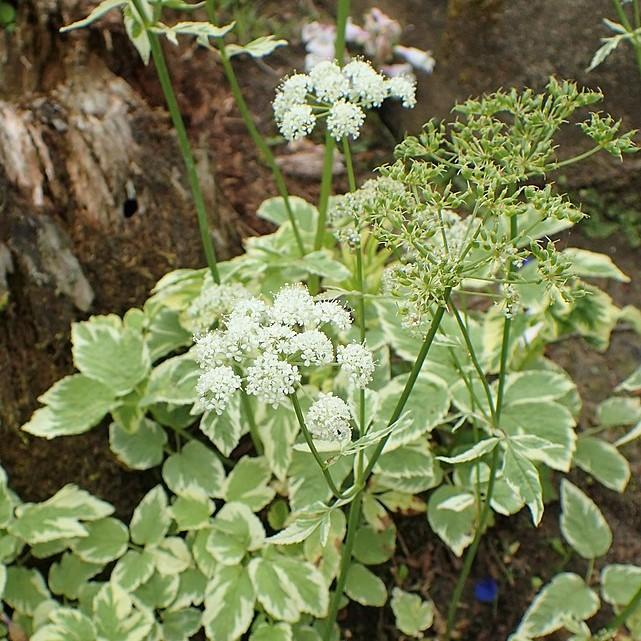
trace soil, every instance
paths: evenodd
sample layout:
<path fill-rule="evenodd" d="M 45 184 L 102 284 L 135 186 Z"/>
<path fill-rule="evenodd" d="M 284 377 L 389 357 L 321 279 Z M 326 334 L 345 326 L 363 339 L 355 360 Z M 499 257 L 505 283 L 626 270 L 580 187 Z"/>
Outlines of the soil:
<path fill-rule="evenodd" d="M 105 424 L 82 436 L 45 441 L 28 437 L 17 429 L 37 406 L 37 396 L 70 371 L 69 324 L 92 313 L 123 313 L 130 306 L 141 305 L 154 281 L 169 269 L 203 264 L 191 214 L 183 206 L 172 227 L 166 220 L 161 234 L 148 241 L 155 225 L 135 214 L 107 238 L 72 221 L 64 227 L 96 296 L 89 310 L 81 311 L 58 295 L 41 302 L 42 293 L 19 268 L 9 275 L 10 303 L 0 314 L 0 367 L 3 371 L 0 458 L 11 479 L 11 485 L 24 500 L 42 501 L 66 483 L 75 483 L 116 505 L 118 515 L 125 518 L 148 488 L 158 482 L 158 472 L 131 473 L 116 463 L 109 451 Z M 533 3 L 471 0 L 380 2 L 408 24 L 406 44 L 432 48 L 438 61 L 435 76 L 421 79 L 419 107 L 412 116 L 394 110 L 382 112 L 383 126 L 372 124 L 356 157 L 361 174 L 388 158 L 390 132 L 412 131 L 431 115 L 446 116 L 454 100 L 504 85 L 540 85 L 551 72 L 586 80 L 582 70 L 599 37 L 598 16 L 607 14 L 609 3 L 596 0 Z M 262 200 L 276 193 L 269 172 L 260 162 L 217 65 L 206 52 L 193 48 L 167 49 L 180 104 L 197 149 L 208 149 L 218 214 L 230 231 L 216 241 L 222 256 L 241 252 L 241 238 L 270 230 L 254 213 Z M 534 531 L 525 513 L 509 520 L 500 518 L 482 544 L 460 611 L 459 638 L 471 641 L 506 640 L 535 592 L 533 577 L 546 581 L 563 567 L 584 574 L 585 566 L 579 561 L 566 562 L 558 552 L 558 506 L 549 504 L 540 528 Z M 103 31 L 93 30 L 86 46 L 97 53 L 109 71 L 127 82 L 141 99 L 137 144 L 146 148 L 145 158 L 159 161 L 146 169 L 158 173 L 148 189 L 160 190 L 178 161 L 162 96 L 152 69 L 143 67 L 116 26 L 107 46 Z M 575 338 L 550 346 L 549 355 L 573 376 L 585 401 L 580 427 L 590 427 L 595 407 L 641 361 L 641 341 L 636 333 L 616 330 L 605 353 L 596 352 Z M 410 569 L 403 586 L 435 599 L 439 629 L 462 561 L 450 554 L 430 530 L 424 516 L 397 520 L 402 545 L 393 561 L 381 573 L 390 587 L 402 565 Z M 641 448 L 629 445 L 632 479 L 624 497 L 595 485 L 589 489 L 613 528 L 614 544 L 605 562 L 641 562 Z M 276 83 L 292 66 L 292 51 L 275 53 L 264 66 L 243 60 L 236 62 L 243 90 L 263 132 L 272 133 L 269 103 Z M 641 305 L 641 272 L 637 253 L 620 235 L 596 242 L 577 230 L 563 240 L 573 245 L 608 253 L 633 280 L 628 284 L 607 282 L 607 291 L 619 305 Z M 615 95 L 605 106 L 629 126 L 638 125 L 641 85 L 622 82 L 634 72 L 626 57 L 617 51 L 611 65 L 589 79 Z M 638 160 L 622 169 L 602 159 L 557 180 L 569 189 L 604 186 L 638 193 Z M 352 605 L 341 621 L 345 636 L 354 639 L 399 639 L 387 611 L 380 611 L 373 622 L 372 610 Z M 294 25 L 305 15 L 322 14 L 325 3 L 310 2 L 279 6 L 279 23 Z M 499 583 L 499 596 L 496 605 L 482 604 L 474 600 L 470 585 L 490 575 Z M 313 176 L 288 175 L 290 192 L 316 201 L 319 187 Z M 572 42 L 581 46 L 568 58 L 566 41 L 576 28 L 582 35 Z M 43 73 L 37 91 L 46 91 L 59 78 Z M 550 24 L 555 24 L 555 45 L 547 48 L 545 40 Z M 295 62 L 301 67 L 302 49 L 294 47 Z M 10 189 L 6 176 L 0 171 L 0 187 Z M 575 481 L 585 486 L 590 480 L 578 472 Z M 368 2 L 355 2 L 355 17 Z M 336 190 L 345 190 L 344 178 L 339 175 Z M 162 195 L 155 205 L 163 210 Z M 16 91 L 26 89 L 15 81 Z"/>

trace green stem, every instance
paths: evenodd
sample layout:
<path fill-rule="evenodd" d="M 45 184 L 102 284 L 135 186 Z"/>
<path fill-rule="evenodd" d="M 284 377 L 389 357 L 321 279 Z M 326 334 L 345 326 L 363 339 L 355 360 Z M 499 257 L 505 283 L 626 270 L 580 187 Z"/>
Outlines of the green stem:
<path fill-rule="evenodd" d="M 291 205 L 288 191 L 284 177 L 269 146 L 259 131 L 256 125 L 250 110 L 245 100 L 224 42 L 224 38 L 216 38 L 216 42 L 224 72 L 228 81 L 235 101 L 244 123 L 253 142 L 259 150 L 265 162 L 272 172 L 277 191 L 283 199 L 288 218 L 292 228 L 298 250 L 301 256 L 305 255 L 304 244 Z M 216 11 L 215 0 L 206 0 L 207 15 L 210 22 L 216 25 Z"/>
<path fill-rule="evenodd" d="M 178 140 L 179 146 L 184 163 L 196 211 L 201 240 L 208 265 L 215 283 L 220 283 L 220 278 L 218 270 L 216 256 L 209 228 L 206 208 L 193 154 L 184 123 L 176 97 L 162 48 L 158 37 L 149 27 L 146 15 L 139 0 L 133 0 L 135 8 L 141 19 L 148 36 L 152 57 L 158 77 Z"/>
<path fill-rule="evenodd" d="M 575 163 L 580 162 L 590 157 L 598 152 L 602 149 L 600 146 L 597 146 L 583 153 L 561 161 L 551 164 L 546 170 L 551 171 L 557 170 L 561 168 Z"/>
<path fill-rule="evenodd" d="M 466 554 L 463 567 L 457 581 L 450 603 L 448 611 L 446 635 L 445 639 L 450 640 L 458 607 L 466 582 L 471 570 L 489 515 L 491 497 L 493 493 L 496 477 L 496 471 L 498 467 L 498 456 L 500 448 L 495 447 L 493 451 L 491 465 L 491 472 L 487 491 L 486 500 L 473 541 Z"/>
<path fill-rule="evenodd" d="M 490 468 L 490 475 L 484 508 L 472 543 L 466 554 L 463 567 L 457 581 L 448 611 L 446 635 L 446 640 L 450 639 L 463 590 L 472 568 L 491 508 L 491 504 L 499 463 L 499 448 L 497 447 L 493 450 Z M 511 324 L 512 318 L 506 317 L 504 322 L 500 360 L 500 365 L 496 404 L 493 415 L 496 422 L 495 427 L 499 429 L 503 405 L 505 385 L 507 373 Z M 516 216 L 512 216 L 510 220 L 510 238 L 513 243 L 518 235 L 518 224 Z M 511 279 L 514 269 L 514 262 L 510 260 L 507 270 L 507 281 Z"/>
<path fill-rule="evenodd" d="M 396 422 L 402 414 L 426 358 L 436 335 L 446 309 L 445 306 L 439 306 L 435 313 L 428 333 L 423 343 L 420 351 L 416 359 L 404 388 L 392 414 L 388 422 L 388 427 Z M 372 455 L 364 472 L 363 478 L 367 479 L 371 473 L 387 442 L 391 436 L 391 431 L 378 443 Z M 449 299 L 450 290 L 448 289 L 446 293 L 446 300 Z"/>
<path fill-rule="evenodd" d="M 616 631 L 624 624 L 628 617 L 634 613 L 637 608 L 641 603 L 641 585 L 637 591 L 629 602 L 610 623 L 606 626 L 605 630 L 611 633 Z"/>
<path fill-rule="evenodd" d="M 314 444 L 313 439 L 306 425 L 301 407 L 296 392 L 290 396 L 301 430 L 313 456 L 321 470 L 331 492 L 337 499 L 341 500 L 346 498 L 349 494 L 343 494 L 337 487 L 333 480 L 326 463 L 322 459 Z"/>
<path fill-rule="evenodd" d="M 360 521 L 362 498 L 362 491 L 359 491 L 350 505 L 347 523 L 347 536 L 341 554 L 341 562 L 338 576 L 336 582 L 335 589 L 330 602 L 326 624 L 323 636 L 323 641 L 330 641 L 335 623 L 342 596 L 344 591 L 348 573 L 351 562 L 356 535 Z"/>
<path fill-rule="evenodd" d="M 333 162 L 335 142 L 330 134 L 326 131 L 324 151 L 323 167 L 318 208 L 318 218 L 313 247 L 315 252 L 321 249 L 326 229 L 327 210 L 333 182 Z M 339 64 L 343 62 L 345 50 L 345 36 L 347 20 L 349 14 L 350 0 L 338 0 L 337 20 L 335 46 L 335 57 Z M 320 276 L 313 275 L 310 279 L 310 290 L 313 294 L 319 292 Z"/>
<path fill-rule="evenodd" d="M 244 390 L 240 395 L 242 408 L 248 423 L 251 438 L 256 452 L 260 457 L 264 452 L 264 448 L 259 433 L 250 399 Z"/>
<path fill-rule="evenodd" d="M 363 253 L 362 244 L 359 237 L 359 242 L 356 252 L 356 283 L 359 294 L 358 303 L 359 330 L 361 343 L 365 343 L 366 335 L 365 294 L 365 287 L 363 263 Z M 349 188 L 350 192 L 355 192 L 357 187 L 350 145 L 347 136 L 342 139 L 343 152 L 347 171 Z M 359 429 L 360 435 L 364 435 L 366 430 L 365 421 L 365 389 L 359 389 Z M 359 464 L 362 463 L 362 457 L 359 457 Z"/>
<path fill-rule="evenodd" d="M 451 300 L 450 303 L 450 308 L 456 320 L 462 335 L 474 367 L 482 384 L 488 403 L 489 410 L 492 418 L 493 426 L 498 427 L 498 423 L 494 405 L 494 401 L 490 387 L 484 372 L 479 362 L 472 342 L 466 327 L 457 308 Z"/>
<path fill-rule="evenodd" d="M 506 316 L 504 323 L 502 342 L 502 347 L 500 357 L 500 364 L 498 386 L 496 404 L 496 413 L 497 423 L 500 421 L 502 409 L 507 371 L 509 352 L 509 347 L 512 320 L 511 316 Z M 510 218 L 510 237 L 512 241 L 518 237 L 518 223 L 516 215 Z M 514 261 L 510 260 L 507 271 L 507 281 L 509 282 L 512 278 L 514 270 Z"/>

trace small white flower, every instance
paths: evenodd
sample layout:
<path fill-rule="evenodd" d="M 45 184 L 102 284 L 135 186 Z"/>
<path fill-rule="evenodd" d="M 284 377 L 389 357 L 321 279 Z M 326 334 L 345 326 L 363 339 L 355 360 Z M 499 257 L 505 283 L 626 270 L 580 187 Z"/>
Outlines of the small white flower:
<path fill-rule="evenodd" d="M 240 319 L 246 318 L 258 323 L 262 322 L 266 318 L 267 312 L 267 305 L 260 299 L 254 297 L 243 300 L 238 300 L 235 305 L 231 313 L 227 322 L 228 326 Z"/>
<path fill-rule="evenodd" d="M 188 317 L 194 321 L 194 325 L 200 329 L 205 329 L 209 327 L 217 320 L 231 312 L 236 304 L 249 296 L 248 291 L 240 285 L 215 284 L 212 282 L 205 281 L 199 295 L 193 301 L 188 309 L 187 313 Z"/>
<path fill-rule="evenodd" d="M 385 79 L 382 75 L 375 71 L 371 64 L 362 60 L 355 60 L 348 63 L 343 69 L 343 73 L 350 81 L 350 85 L 349 96 L 351 100 L 366 108 L 380 106 L 387 96 L 388 92 Z"/>
<path fill-rule="evenodd" d="M 248 316 L 240 315 L 229 319 L 227 329 L 224 336 L 226 355 L 228 359 L 232 359 L 238 361 L 242 360 L 243 356 L 257 347 L 259 342 L 260 329 L 261 329 L 259 322 Z"/>
<path fill-rule="evenodd" d="M 320 301 L 315 304 L 315 315 L 318 324 L 329 324 L 335 327 L 339 331 L 346 331 L 352 326 L 352 319 L 349 311 L 344 308 L 340 303 L 333 301 Z"/>
<path fill-rule="evenodd" d="M 346 441 L 351 440 L 351 432 L 350 423 L 351 417 L 348 405 L 341 399 L 331 394 L 321 394 L 319 398 L 310 408 L 307 414 L 307 424 L 309 431 L 315 439 L 329 441 Z"/>
<path fill-rule="evenodd" d="M 222 364 L 227 357 L 227 343 L 223 332 L 216 330 L 216 331 L 198 335 L 194 336 L 195 345 L 192 351 L 201 368 L 206 368 L 210 367 L 214 364 Z"/>
<path fill-rule="evenodd" d="M 416 84 L 413 78 L 406 75 L 390 78 L 387 82 L 390 97 L 391 96 L 400 99 L 404 108 L 413 108 L 416 104 Z"/>
<path fill-rule="evenodd" d="M 285 80 L 278 89 L 273 103 L 273 107 L 276 120 L 280 124 L 288 111 L 295 106 L 300 106 L 305 104 L 309 85 L 309 77 L 304 74 L 294 74 Z"/>
<path fill-rule="evenodd" d="M 246 389 L 248 394 L 255 395 L 262 401 L 275 407 L 290 394 L 294 393 L 296 385 L 300 383 L 301 377 L 297 368 L 281 359 L 275 354 L 268 352 L 257 357 L 252 366 L 248 368 Z"/>
<path fill-rule="evenodd" d="M 315 305 L 312 297 L 306 287 L 300 284 L 286 285 L 276 294 L 273 305 L 270 311 L 272 321 L 281 324 L 289 326 L 298 325 L 302 326 L 314 324 L 315 316 Z"/>
<path fill-rule="evenodd" d="M 358 388 L 365 388 L 371 382 L 375 367 L 372 353 L 363 345 L 358 343 L 352 343 L 346 346 L 339 346 L 337 350 L 337 361 L 341 366 L 342 370 L 346 372 L 351 382 Z"/>
<path fill-rule="evenodd" d="M 306 104 L 297 104 L 288 109 L 284 114 L 279 124 L 279 128 L 283 136 L 290 141 L 294 141 L 302 138 L 309 134 L 314 129 L 316 118 L 311 107 Z"/>
<path fill-rule="evenodd" d="M 328 130 L 334 139 L 340 140 L 348 136 L 355 138 L 359 136 L 361 128 L 365 120 L 365 112 L 357 105 L 340 99 L 338 102 L 334 103 L 330 109 L 327 121 Z"/>
<path fill-rule="evenodd" d="M 263 350 L 278 353 L 283 352 L 284 347 L 296 334 L 290 326 L 274 323 L 260 328 L 258 335 L 258 347 Z"/>
<path fill-rule="evenodd" d="M 317 97 L 322 101 L 332 103 L 340 98 L 345 96 L 349 90 L 349 81 L 343 74 L 340 67 L 334 62 L 327 61 L 323 61 L 314 66 L 309 75 L 312 85 Z"/>
<path fill-rule="evenodd" d="M 241 378 L 228 366 L 219 366 L 212 368 L 206 369 L 200 376 L 196 387 L 202 403 L 207 410 L 214 411 L 219 415 L 223 413 L 233 395 L 241 386 Z"/>
<path fill-rule="evenodd" d="M 300 358 L 306 367 L 313 365 L 318 366 L 328 364 L 333 361 L 333 347 L 331 342 L 325 334 L 317 330 L 310 330 L 295 335 L 283 346 L 283 351 L 288 354 L 300 354 Z"/>

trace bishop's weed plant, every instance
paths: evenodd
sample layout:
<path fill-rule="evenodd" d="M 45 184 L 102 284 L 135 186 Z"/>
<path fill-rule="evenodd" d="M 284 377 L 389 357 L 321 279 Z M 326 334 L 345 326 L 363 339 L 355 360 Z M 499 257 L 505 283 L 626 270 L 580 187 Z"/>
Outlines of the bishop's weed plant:
<path fill-rule="evenodd" d="M 563 539 L 586 564 L 586 578 L 565 571 L 543 587 L 511 638 L 526 641 L 565 629 L 572 639 L 611 638 L 623 624 L 638 637 L 641 567 L 605 565 L 599 579 L 601 598 L 595 592 L 594 562 L 610 548 L 612 532 L 595 502 L 564 476 L 577 467 L 614 492 L 623 492 L 631 474 L 623 449 L 641 434 L 640 373 L 635 373 L 597 410 L 598 427 L 588 432 L 576 429 L 582 400 L 570 376 L 546 356 L 546 345 L 574 333 L 603 350 L 618 320 L 639 324 L 639 310 L 618 308 L 593 278 L 628 279 L 607 256 L 577 249 L 560 250 L 549 237 L 577 223 L 584 215 L 552 186 L 549 177 L 556 170 L 600 151 L 619 156 L 636 150 L 631 134 L 620 134 L 610 120 L 595 111 L 579 124 L 592 146 L 578 157 L 564 157 L 556 139 L 560 129 L 600 100 L 601 95 L 552 78 L 544 91 L 502 91 L 458 105 L 453 123 L 431 122 L 396 148 L 395 160 L 358 187 L 349 149 L 369 109 L 394 96 L 412 107 L 413 83 L 390 81 L 362 60 L 341 65 L 342 53 L 320 73 L 298 74 L 285 79 L 275 101 L 276 120 L 285 137 L 304 137 L 318 124 L 343 152 L 351 191 L 330 200 L 331 174 L 325 174 L 320 207 L 283 193 L 262 203 L 257 214 L 275 225 L 274 233 L 246 240 L 244 254 L 219 264 L 209 252 L 209 269 L 181 269 L 163 276 L 143 306 L 119 315 L 94 316 L 72 327 L 72 353 L 77 372 L 62 379 L 40 397 L 42 405 L 22 429 L 43 439 L 80 434 L 107 422 L 110 448 L 119 461 L 132 470 L 157 470 L 159 482 L 142 499 L 127 524 L 113 517 L 113 506 L 70 484 L 42 503 L 23 503 L 0 478 L 0 583 L 5 623 L 34 641 L 186 641 L 202 630 L 211 641 L 326 641 L 341 638 L 336 613 L 350 601 L 380 609 L 389 601 L 398 629 L 405 636 L 449 638 L 455 631 L 458 606 L 483 536 L 490 536 L 495 520 L 527 509 L 536 527 L 545 509 L 543 485 L 560 488 Z M 427 585 L 420 595 L 383 581 L 376 569 L 393 557 L 396 541 L 395 514 L 420 514 L 453 555 L 463 558 L 462 571 L 448 604 L 432 602 Z M 228 66 L 226 29 L 199 22 L 161 24 L 161 8 L 186 8 L 181 2 L 124 1 L 103 3 L 92 18 L 113 7 L 123 7 L 131 36 L 143 55 L 148 42 L 168 97 L 172 96 L 157 39 L 189 33 L 215 49 Z M 601 599 L 617 612 L 608 627 L 593 633 L 586 623 L 599 609 Z M 347 2 L 340 2 L 338 35 L 344 29 Z M 629 428 L 612 443 L 607 435 L 619 428 Z"/>

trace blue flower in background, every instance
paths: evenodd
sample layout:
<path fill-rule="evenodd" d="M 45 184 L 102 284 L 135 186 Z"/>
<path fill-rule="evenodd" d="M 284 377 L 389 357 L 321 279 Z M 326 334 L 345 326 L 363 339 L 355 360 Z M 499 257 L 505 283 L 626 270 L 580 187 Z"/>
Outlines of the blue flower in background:
<path fill-rule="evenodd" d="M 476 600 L 482 603 L 492 603 L 497 600 L 498 592 L 498 584 L 492 577 L 477 580 L 474 586 L 474 595 Z"/>

